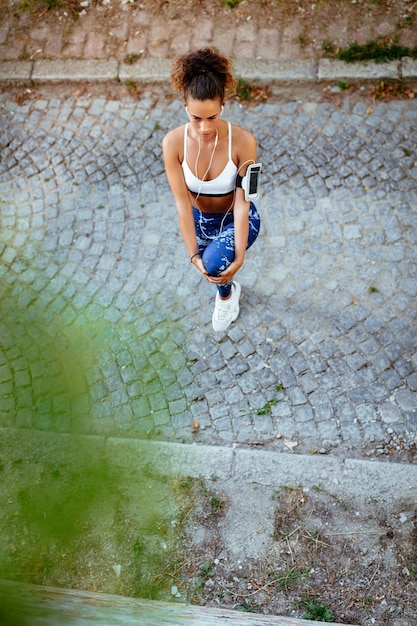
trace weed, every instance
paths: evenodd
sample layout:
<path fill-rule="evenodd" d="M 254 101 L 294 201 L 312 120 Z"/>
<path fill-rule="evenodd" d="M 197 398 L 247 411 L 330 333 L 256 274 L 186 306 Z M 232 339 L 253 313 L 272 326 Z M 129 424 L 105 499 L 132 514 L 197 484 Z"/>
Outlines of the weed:
<path fill-rule="evenodd" d="M 351 43 L 347 48 L 338 52 L 338 58 L 348 63 L 359 61 L 373 60 L 378 63 L 385 62 L 401 58 L 405 56 L 410 56 L 410 49 L 387 40 L 382 39 L 377 41 L 373 40 L 369 41 L 364 44 L 359 44 L 356 42 Z"/>
<path fill-rule="evenodd" d="M 125 64 L 131 65 L 135 63 L 139 60 L 140 56 L 139 54 L 134 53 L 130 53 L 125 56 L 124 61 Z"/>
<path fill-rule="evenodd" d="M 270 400 L 261 408 L 252 410 L 251 412 L 256 414 L 257 415 L 265 415 L 270 413 L 271 407 L 277 404 L 277 400 L 278 399 L 274 398 Z"/>
<path fill-rule="evenodd" d="M 341 499 L 337 496 L 336 496 L 329 491 L 324 488 L 320 485 L 314 485 L 312 489 L 318 493 L 325 493 L 336 501 L 344 511 L 348 509 L 346 502 Z"/>
<path fill-rule="evenodd" d="M 300 47 L 303 48 L 307 45 L 307 40 L 305 36 L 300 34 L 298 37 L 298 42 Z"/>
<path fill-rule="evenodd" d="M 51 10 L 61 5 L 61 0 L 39 0 L 38 5 L 39 3 L 42 7 L 46 7 L 47 10 Z M 22 0 L 19 6 L 20 10 L 24 11 L 27 10 L 33 11 L 37 3 L 33 0 Z"/>
<path fill-rule="evenodd" d="M 399 45 L 393 38 L 385 37 L 381 37 L 376 40 L 370 40 L 364 44 L 360 44 L 355 41 L 345 48 L 340 50 L 333 42 L 326 40 L 322 41 L 321 47 L 324 53 L 330 57 L 335 57 L 348 63 L 363 61 L 374 61 L 378 63 L 386 62 L 399 59 L 405 56 L 409 56 L 413 58 L 417 58 L 417 46 L 411 48 Z"/>
<path fill-rule="evenodd" d="M 276 405 L 278 403 L 278 399 L 274 397 L 270 400 L 266 402 L 266 403 L 263 407 L 255 409 L 256 408 L 251 408 L 250 413 L 250 414 L 261 415 L 265 415 L 270 413 L 271 411 L 272 406 Z M 275 389 L 279 393 L 282 389 L 281 385 L 277 385 Z"/>
<path fill-rule="evenodd" d="M 372 293 L 377 293 L 379 291 L 377 287 L 373 286 L 370 286 L 369 288 L 369 292 Z"/>
<path fill-rule="evenodd" d="M 186 490 L 184 489 L 189 489 L 192 487 L 194 480 L 192 477 L 188 476 L 186 479 L 181 481 L 179 485 L 180 488 Z"/>
<path fill-rule="evenodd" d="M 350 88 L 350 84 L 342 81 L 338 81 L 337 84 L 337 85 L 341 90 L 345 90 Z"/>
<path fill-rule="evenodd" d="M 261 607 L 250 599 L 249 597 L 248 599 L 243 601 L 240 605 L 236 607 L 236 610 L 252 613 L 260 613 L 261 611 Z"/>
<path fill-rule="evenodd" d="M 48 10 L 52 9 L 59 6 L 60 4 L 60 0 L 40 0 L 41 3 L 46 6 Z"/>
<path fill-rule="evenodd" d="M 329 55 L 335 55 L 337 52 L 335 45 L 331 42 L 327 40 L 324 40 L 321 45 L 323 52 L 324 52 Z"/>
<path fill-rule="evenodd" d="M 145 545 L 143 541 L 139 536 L 135 541 L 132 548 L 133 552 L 135 556 L 136 557 L 140 556 L 144 551 L 145 547 Z"/>
<path fill-rule="evenodd" d="M 307 612 L 302 615 L 303 619 L 314 621 L 330 622 L 334 622 L 334 615 L 331 609 L 328 608 L 327 605 L 321 602 L 314 598 L 310 598 L 300 603 L 300 607 Z"/>
<path fill-rule="evenodd" d="M 310 538 L 315 541 L 318 541 L 319 539 L 319 532 L 317 528 L 314 528 L 309 534 L 309 538 Z"/>
<path fill-rule="evenodd" d="M 42 11 L 45 7 L 47 11 L 52 11 L 55 9 L 65 9 L 75 21 L 82 9 L 82 8 L 78 0 L 22 0 L 19 5 L 21 11 L 26 11 L 36 12 L 40 8 Z"/>
<path fill-rule="evenodd" d="M 366 596 L 360 598 L 362 603 L 364 607 L 368 607 L 372 605 L 373 604 L 378 603 L 382 600 L 379 597 L 377 598 Z"/>
<path fill-rule="evenodd" d="M 223 7 L 232 9 L 239 4 L 243 0 L 223 0 L 222 5 Z"/>
<path fill-rule="evenodd" d="M 211 514 L 213 515 L 217 514 L 223 510 L 224 506 L 224 502 L 215 495 L 213 495 L 211 499 Z"/>
<path fill-rule="evenodd" d="M 241 101 L 247 101 L 252 100 L 259 101 L 263 101 L 267 99 L 267 91 L 263 88 L 254 86 L 250 84 L 242 77 L 238 77 L 235 85 L 235 89 L 229 93 L 231 97 Z"/>
<path fill-rule="evenodd" d="M 211 562 L 209 561 L 205 561 L 198 573 L 198 578 L 196 584 L 197 589 L 201 589 L 208 578 L 213 576 L 214 572 L 211 568 Z"/>
<path fill-rule="evenodd" d="M 150 579 L 144 581 L 137 587 L 136 594 L 140 597 L 146 598 L 151 600 L 154 599 L 158 599 L 160 592 L 160 588 L 159 584 Z"/>
<path fill-rule="evenodd" d="M 300 487 L 295 486 L 291 485 L 283 485 L 281 488 L 285 491 L 291 492 L 295 492 L 300 490 Z"/>
<path fill-rule="evenodd" d="M 248 82 L 244 79 L 240 77 L 237 80 L 237 82 L 235 92 L 237 98 L 241 100 L 249 100 L 250 98 L 251 88 Z"/>
<path fill-rule="evenodd" d="M 126 79 L 123 84 L 126 87 L 128 91 L 130 96 L 136 99 L 138 99 L 139 98 L 141 94 L 141 90 L 139 86 L 135 81 L 131 79 Z"/>
<path fill-rule="evenodd" d="M 136 82 L 128 79 L 129 80 L 124 81 L 124 84 L 127 89 L 131 90 L 135 90 L 136 88 Z"/>
<path fill-rule="evenodd" d="M 296 588 L 301 580 L 308 570 L 305 568 L 295 569 L 297 568 L 292 568 L 278 573 L 270 572 L 270 576 L 276 581 L 278 585 L 281 590 L 290 590 Z"/>

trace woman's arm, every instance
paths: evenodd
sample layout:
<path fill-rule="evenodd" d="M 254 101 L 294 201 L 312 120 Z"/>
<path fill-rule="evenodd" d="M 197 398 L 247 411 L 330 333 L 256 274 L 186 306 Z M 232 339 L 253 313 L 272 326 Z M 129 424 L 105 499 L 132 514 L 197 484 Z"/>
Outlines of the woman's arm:
<path fill-rule="evenodd" d="M 194 257 L 192 261 L 205 276 L 207 273 L 200 257 L 195 255 L 199 252 L 198 247 L 194 222 L 192 207 L 187 188 L 185 182 L 182 168 L 178 156 L 178 143 L 182 141 L 181 127 L 170 132 L 164 137 L 162 145 L 166 174 L 174 199 L 178 214 L 179 224 L 181 232 L 189 257 Z"/>
<path fill-rule="evenodd" d="M 249 228 L 249 211 L 250 203 L 245 200 L 243 189 L 237 187 L 234 206 L 235 256 L 234 260 L 225 271 L 224 270 L 217 281 L 221 284 L 231 281 L 236 273 L 241 267 L 244 261 L 248 238 Z M 251 133 L 239 127 L 233 137 L 234 153 L 234 160 L 238 163 L 239 175 L 243 177 L 249 164 L 256 162 L 257 151 L 255 138 Z"/>

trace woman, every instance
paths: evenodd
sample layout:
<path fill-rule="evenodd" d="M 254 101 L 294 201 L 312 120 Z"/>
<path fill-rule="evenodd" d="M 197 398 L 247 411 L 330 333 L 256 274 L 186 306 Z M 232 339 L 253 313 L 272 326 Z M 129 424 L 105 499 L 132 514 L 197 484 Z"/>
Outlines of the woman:
<path fill-rule="evenodd" d="M 257 238 L 260 226 L 260 218 L 253 203 L 246 201 L 243 189 L 236 186 L 237 176 L 243 177 L 249 164 L 256 162 L 256 143 L 252 133 L 221 119 L 225 101 L 225 92 L 235 84 L 231 71 L 231 61 L 208 47 L 182 56 L 174 64 L 171 79 L 175 88 L 182 93 L 185 109 L 189 122 L 167 133 L 163 141 L 163 152 L 167 177 L 176 204 L 181 232 L 191 261 L 207 280 L 217 286 L 217 291 L 212 323 L 215 331 L 225 331 L 238 316 L 241 287 L 233 278 L 244 262 L 245 252 Z"/>

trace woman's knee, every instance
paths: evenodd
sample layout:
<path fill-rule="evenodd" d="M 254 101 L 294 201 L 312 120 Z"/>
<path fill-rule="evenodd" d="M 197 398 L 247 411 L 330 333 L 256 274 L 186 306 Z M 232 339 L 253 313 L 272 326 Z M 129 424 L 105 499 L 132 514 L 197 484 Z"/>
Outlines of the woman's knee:
<path fill-rule="evenodd" d="M 219 248 L 212 248 L 209 246 L 205 251 L 202 258 L 204 266 L 209 274 L 213 276 L 217 276 L 229 266 L 233 260 L 235 252 Z"/>

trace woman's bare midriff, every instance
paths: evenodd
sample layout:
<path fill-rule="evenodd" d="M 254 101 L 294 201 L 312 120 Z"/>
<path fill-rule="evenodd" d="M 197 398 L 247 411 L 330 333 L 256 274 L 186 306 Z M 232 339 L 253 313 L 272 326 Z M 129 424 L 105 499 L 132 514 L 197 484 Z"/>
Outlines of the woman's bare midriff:
<path fill-rule="evenodd" d="M 199 196 L 196 202 L 196 194 L 190 193 L 190 198 L 193 206 L 201 210 L 202 212 L 207 213 L 217 214 L 222 213 L 226 213 L 229 209 L 233 208 L 234 200 L 234 192 L 232 192 L 226 196 L 218 197 L 212 196 L 208 197 L 204 196 Z"/>

